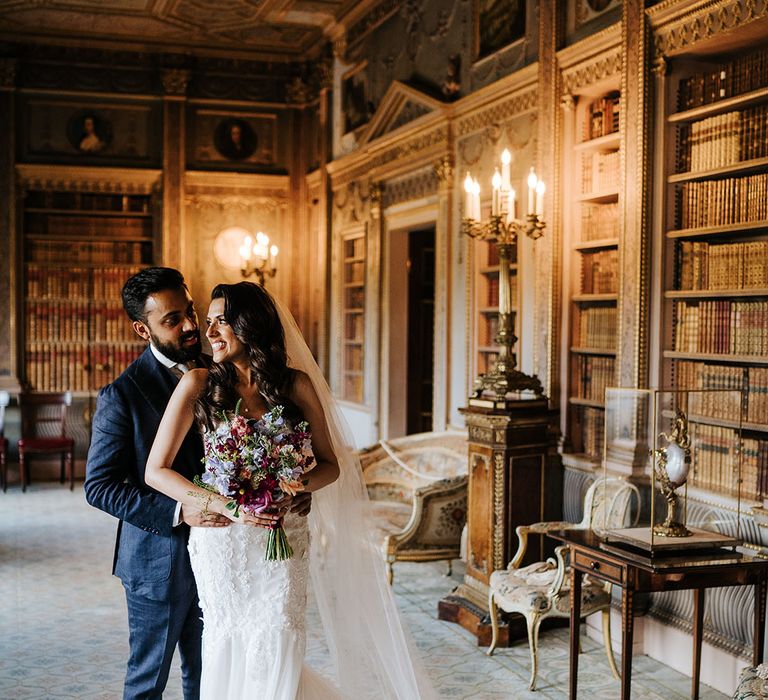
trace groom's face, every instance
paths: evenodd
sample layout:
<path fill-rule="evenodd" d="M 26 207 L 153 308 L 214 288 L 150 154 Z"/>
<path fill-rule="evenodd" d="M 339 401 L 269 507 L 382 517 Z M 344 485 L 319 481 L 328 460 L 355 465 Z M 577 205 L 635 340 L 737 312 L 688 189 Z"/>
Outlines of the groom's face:
<path fill-rule="evenodd" d="M 184 288 L 173 290 L 165 290 L 149 295 L 144 308 L 144 321 L 134 322 L 133 327 L 139 335 L 153 344 L 163 355 L 176 362 L 185 363 L 195 359 L 200 355 L 202 348 L 198 323 L 193 301 L 188 291 Z"/>

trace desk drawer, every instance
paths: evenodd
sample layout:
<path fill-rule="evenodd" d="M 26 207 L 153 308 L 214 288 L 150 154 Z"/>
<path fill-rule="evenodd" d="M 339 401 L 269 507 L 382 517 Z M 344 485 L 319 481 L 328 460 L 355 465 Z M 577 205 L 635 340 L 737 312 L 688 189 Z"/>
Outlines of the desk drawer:
<path fill-rule="evenodd" d="M 612 562 L 584 551 L 576 550 L 573 555 L 573 564 L 580 570 L 584 572 L 594 574 L 597 578 L 619 584 L 623 584 L 623 568 Z"/>

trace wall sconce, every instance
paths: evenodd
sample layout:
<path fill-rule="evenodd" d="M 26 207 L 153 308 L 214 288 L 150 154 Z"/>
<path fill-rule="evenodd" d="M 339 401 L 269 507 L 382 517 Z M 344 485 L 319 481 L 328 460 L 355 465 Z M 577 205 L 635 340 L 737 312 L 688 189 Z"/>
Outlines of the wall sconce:
<path fill-rule="evenodd" d="M 277 271 L 276 260 L 279 250 L 276 245 L 270 245 L 269 237 L 261 231 L 257 232 L 254 239 L 253 235 L 247 230 L 241 227 L 230 227 L 221 231 L 216 237 L 214 244 L 214 254 L 219 263 L 226 267 L 239 270 L 244 278 L 255 275 L 259 285 L 264 286 L 267 278 L 274 277 Z"/>
<path fill-rule="evenodd" d="M 498 246 L 500 262 L 499 269 L 499 314 L 498 333 L 494 340 L 500 348 L 498 358 L 490 372 L 481 375 L 476 379 L 470 404 L 486 394 L 502 400 L 511 392 L 528 391 L 540 396 L 544 393 L 540 381 L 517 370 L 513 349 L 518 339 L 514 333 L 514 318 L 511 305 L 511 283 L 509 267 L 513 251 L 519 236 L 524 234 L 535 240 L 542 236 L 547 224 L 542 219 L 545 184 L 537 178 L 532 167 L 528 179 L 528 212 L 525 220 L 517 219 L 516 193 L 510 182 L 511 154 L 506 148 L 501 156 L 501 174 L 496 167 L 492 180 L 492 198 L 490 216 L 484 220 L 481 211 L 480 184 L 468 171 L 464 184 L 466 195 L 464 216 L 461 225 L 461 232 L 469 237 L 494 243 Z"/>
<path fill-rule="evenodd" d="M 239 250 L 242 262 L 241 271 L 242 276 L 247 278 L 253 273 L 256 277 L 259 285 L 264 286 L 266 279 L 276 275 L 276 260 L 279 250 L 276 245 L 270 245 L 269 237 L 262 232 L 258 231 L 254 242 L 251 236 L 246 236 Z"/>

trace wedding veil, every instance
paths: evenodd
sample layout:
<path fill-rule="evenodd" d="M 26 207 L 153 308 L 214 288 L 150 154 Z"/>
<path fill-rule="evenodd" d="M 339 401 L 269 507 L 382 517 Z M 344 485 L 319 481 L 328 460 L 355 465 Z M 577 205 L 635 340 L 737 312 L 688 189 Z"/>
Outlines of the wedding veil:
<path fill-rule="evenodd" d="M 356 699 L 387 700 L 429 700 L 438 697 L 419 662 L 418 652 L 400 618 L 391 589 L 385 578 L 379 542 L 375 542 L 368 512 L 368 498 L 359 461 L 351 447 L 350 431 L 325 380 L 289 310 L 275 299 L 285 334 L 289 365 L 304 372 L 309 376 L 323 408 L 331 441 L 340 466 L 339 480 L 314 493 L 309 522 L 313 543 L 310 560 L 311 586 L 320 614 L 325 635 L 335 669 L 336 681 L 345 696 Z"/>

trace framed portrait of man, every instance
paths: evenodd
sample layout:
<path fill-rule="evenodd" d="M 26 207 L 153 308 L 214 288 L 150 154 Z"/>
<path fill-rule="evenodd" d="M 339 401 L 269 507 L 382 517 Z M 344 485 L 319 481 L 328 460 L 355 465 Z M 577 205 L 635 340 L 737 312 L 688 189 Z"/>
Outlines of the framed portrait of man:
<path fill-rule="evenodd" d="M 367 77 L 365 70 L 368 62 L 362 62 L 343 74 L 341 82 L 341 98 L 343 122 L 343 133 L 348 133 L 367 123 L 372 115 L 372 109 L 369 101 Z"/>
<path fill-rule="evenodd" d="M 621 6 L 621 0 L 576 0 L 576 28 L 588 22 L 613 9 Z"/>
<path fill-rule="evenodd" d="M 475 28 L 475 59 L 479 60 L 495 53 L 509 45 L 525 37 L 526 25 L 526 0 L 474 0 Z"/>
<path fill-rule="evenodd" d="M 214 144 L 218 152 L 227 159 L 234 160 L 245 160 L 253 154 L 257 146 L 257 137 L 252 127 L 247 121 L 237 118 L 230 118 L 220 121 L 216 128 L 214 136 Z"/>
<path fill-rule="evenodd" d="M 110 122 L 97 112 L 92 110 L 81 110 L 71 116 L 67 125 L 67 136 L 70 143 L 79 153 L 90 155 L 98 154 L 108 149 L 112 139 L 112 128 Z"/>

